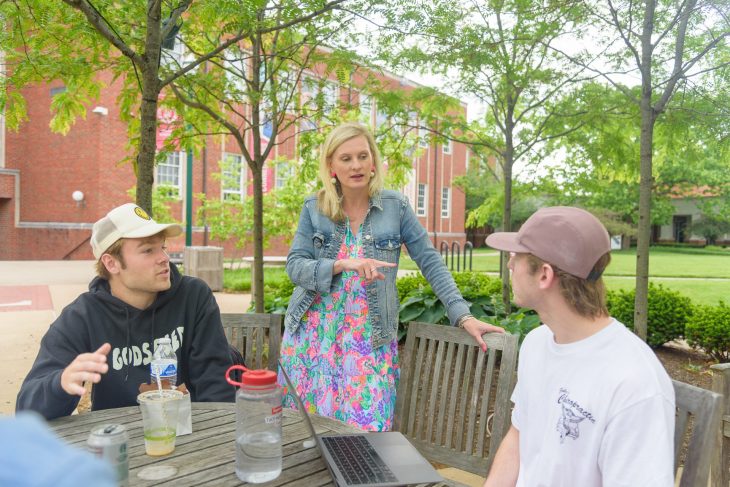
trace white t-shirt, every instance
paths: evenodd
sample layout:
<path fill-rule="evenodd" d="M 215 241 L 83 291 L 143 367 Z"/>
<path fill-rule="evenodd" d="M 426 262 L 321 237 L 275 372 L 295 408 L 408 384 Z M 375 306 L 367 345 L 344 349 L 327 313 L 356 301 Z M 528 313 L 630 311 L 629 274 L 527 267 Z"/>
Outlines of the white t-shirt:
<path fill-rule="evenodd" d="M 520 350 L 517 385 L 512 396 L 515 405 L 511 422 L 519 432 L 520 467 L 517 487 L 613 487 L 617 486 L 674 487 L 673 451 L 675 411 L 673 386 L 668 375 L 650 348 L 622 324 L 614 319 L 608 326 L 588 338 L 569 344 L 556 344 L 551 329 L 543 325 L 530 332 L 525 338 Z"/>

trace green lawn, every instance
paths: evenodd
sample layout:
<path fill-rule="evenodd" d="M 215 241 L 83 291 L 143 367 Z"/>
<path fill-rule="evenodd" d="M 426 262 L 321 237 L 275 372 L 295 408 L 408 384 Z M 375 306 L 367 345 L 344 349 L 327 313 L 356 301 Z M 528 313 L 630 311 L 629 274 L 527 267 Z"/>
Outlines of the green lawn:
<path fill-rule="evenodd" d="M 247 266 L 234 269 L 224 268 L 224 279 L 223 286 L 227 291 L 238 292 L 244 292 L 249 293 L 251 289 L 251 269 Z M 288 277 L 283 266 L 265 266 L 264 275 L 264 284 L 272 284 L 276 281 L 287 279 Z"/>
<path fill-rule="evenodd" d="M 722 249 L 708 249 L 653 247 L 650 252 L 650 281 L 680 292 L 699 304 L 716 304 L 720 299 L 730 303 L 730 250 Z M 606 282 L 609 289 L 629 289 L 634 288 L 635 250 L 612 252 L 612 261 L 606 272 Z M 224 273 L 224 287 L 235 292 L 250 292 L 250 269 L 244 268 L 233 270 L 226 269 Z M 494 273 L 498 272 L 499 263 L 497 251 L 489 249 L 478 249 L 473 252 L 473 270 Z M 265 282 L 269 283 L 287 278 L 283 267 L 266 266 Z M 414 262 L 403 254 L 400 264 L 400 269 L 413 270 L 417 268 Z M 460 268 L 464 270 L 463 260 Z"/>
<path fill-rule="evenodd" d="M 690 248 L 652 247 L 650 251 L 650 281 L 678 291 L 692 299 L 695 303 L 716 304 L 719 299 L 730 303 L 730 250 L 715 248 L 702 249 Z M 609 289 L 631 289 L 634 285 L 633 279 L 636 261 L 635 250 L 612 251 L 612 261 L 606 271 L 606 282 Z M 476 271 L 498 272 L 499 267 L 498 252 L 488 249 L 479 249 L 474 251 L 472 269 Z M 415 263 L 405 255 L 401 260 L 400 269 L 417 269 Z M 461 267 L 463 270 L 464 264 L 462 259 Z"/>
<path fill-rule="evenodd" d="M 658 284 L 670 289 L 675 290 L 688 297 L 696 304 L 717 305 L 720 300 L 730 304 L 730 281 L 726 280 L 698 279 L 651 278 L 651 282 Z M 635 285 L 635 281 L 633 277 L 616 277 L 610 276 L 605 279 L 607 287 L 614 290 L 621 289 L 632 289 Z"/>

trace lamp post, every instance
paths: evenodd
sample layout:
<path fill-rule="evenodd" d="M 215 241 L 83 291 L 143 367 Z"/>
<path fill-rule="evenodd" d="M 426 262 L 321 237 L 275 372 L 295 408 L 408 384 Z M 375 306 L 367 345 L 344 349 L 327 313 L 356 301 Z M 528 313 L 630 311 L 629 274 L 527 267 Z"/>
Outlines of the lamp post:
<path fill-rule="evenodd" d="M 192 183 L 193 177 L 192 175 L 193 159 L 192 149 L 188 148 L 186 152 L 186 195 L 185 199 L 186 203 L 186 246 L 192 246 L 192 197 L 193 193 L 192 188 Z"/>

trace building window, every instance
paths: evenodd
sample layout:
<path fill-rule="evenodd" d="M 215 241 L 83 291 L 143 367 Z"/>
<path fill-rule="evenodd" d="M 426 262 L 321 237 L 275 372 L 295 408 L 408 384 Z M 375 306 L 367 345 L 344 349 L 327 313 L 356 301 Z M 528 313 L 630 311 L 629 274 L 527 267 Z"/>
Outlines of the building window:
<path fill-rule="evenodd" d="M 161 48 L 160 64 L 165 67 L 173 71 L 177 71 L 178 69 L 187 65 L 194 61 L 194 56 L 189 52 L 187 50 L 179 35 L 174 38 L 174 44 L 172 49 Z"/>
<path fill-rule="evenodd" d="M 372 117 L 373 107 L 372 97 L 363 93 L 360 93 L 359 103 L 360 115 L 360 120 L 364 123 L 371 127 L 373 123 Z"/>
<path fill-rule="evenodd" d="M 242 97 L 246 96 L 247 90 L 245 79 L 248 69 L 246 56 L 245 52 L 239 52 L 231 58 L 225 58 L 224 63 L 225 75 L 228 82 L 229 96 L 237 96 Z"/>
<path fill-rule="evenodd" d="M 442 187 L 441 211 L 441 218 L 448 218 L 450 213 L 450 188 L 446 187 Z"/>
<path fill-rule="evenodd" d="M 175 197 L 179 197 L 181 193 L 181 163 L 185 155 L 185 152 L 170 152 L 164 161 L 157 164 L 155 178 L 156 186 L 164 193 L 168 196 Z"/>
<path fill-rule="evenodd" d="M 388 114 L 384 111 L 377 107 L 376 106 L 375 119 L 375 127 L 376 129 L 380 128 L 389 122 L 389 118 Z"/>
<path fill-rule="evenodd" d="M 323 83 L 312 77 L 306 77 L 302 80 L 301 95 L 301 106 L 310 110 L 314 110 L 321 108 L 323 114 L 327 115 L 333 112 L 337 105 L 338 95 L 338 88 L 335 83 L 327 81 Z"/>
<path fill-rule="evenodd" d="M 275 189 L 279 189 L 285 186 L 288 179 L 292 177 L 294 172 L 291 164 L 286 162 L 276 164 L 275 171 Z"/>
<path fill-rule="evenodd" d="M 428 202 L 427 191 L 427 185 L 425 184 L 419 183 L 418 186 L 417 198 L 416 213 L 419 216 L 426 216 L 426 210 Z"/>
<path fill-rule="evenodd" d="M 331 82 L 326 82 L 322 88 L 322 95 L 324 102 L 324 113 L 329 114 L 333 112 L 337 105 L 338 93 L 338 88 L 336 84 Z"/>
<path fill-rule="evenodd" d="M 449 139 L 444 143 L 443 148 L 443 154 L 452 154 L 452 141 Z"/>
<path fill-rule="evenodd" d="M 419 147 L 424 148 L 428 148 L 429 146 L 429 132 L 427 128 L 422 126 L 419 126 L 418 133 L 418 143 Z"/>
<path fill-rule="evenodd" d="M 402 193 L 407 197 L 409 202 L 415 210 L 414 206 L 416 203 L 416 173 L 415 168 L 411 168 L 407 174 L 406 182 L 402 188 Z"/>
<path fill-rule="evenodd" d="M 294 75 L 285 69 L 279 69 L 273 72 L 268 72 L 267 68 L 272 69 L 272 66 L 261 64 L 259 72 L 259 81 L 262 88 L 262 95 L 261 106 L 265 108 L 268 112 L 273 112 L 274 104 L 275 99 L 277 103 L 277 114 L 286 112 L 290 114 L 293 110 L 293 101 L 295 89 L 295 82 Z"/>
<path fill-rule="evenodd" d="M 221 163 L 222 199 L 225 201 L 241 201 L 243 196 L 242 161 L 242 156 L 238 154 L 224 153 Z"/>

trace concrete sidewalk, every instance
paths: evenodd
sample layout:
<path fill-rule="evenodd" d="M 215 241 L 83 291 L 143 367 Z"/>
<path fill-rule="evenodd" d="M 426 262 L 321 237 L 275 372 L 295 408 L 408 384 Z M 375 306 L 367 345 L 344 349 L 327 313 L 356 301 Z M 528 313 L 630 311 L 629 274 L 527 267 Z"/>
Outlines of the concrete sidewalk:
<path fill-rule="evenodd" d="M 0 261 L 0 414 L 13 414 L 17 393 L 38 352 L 41 338 L 64 307 L 88 289 L 88 283 L 95 277 L 94 261 Z M 250 294 L 214 293 L 222 312 L 246 312 L 250 303 Z"/>

